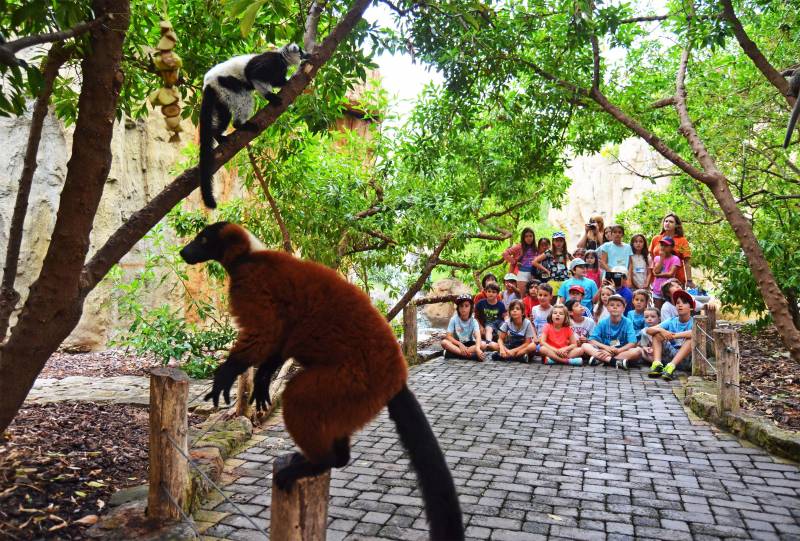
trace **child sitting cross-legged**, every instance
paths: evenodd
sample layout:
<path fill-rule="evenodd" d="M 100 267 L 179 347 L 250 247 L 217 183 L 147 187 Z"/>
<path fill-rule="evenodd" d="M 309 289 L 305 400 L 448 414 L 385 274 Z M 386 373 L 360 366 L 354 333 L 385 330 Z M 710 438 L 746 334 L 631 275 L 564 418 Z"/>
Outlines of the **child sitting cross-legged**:
<path fill-rule="evenodd" d="M 644 316 L 645 310 L 650 305 L 650 294 L 648 290 L 644 289 L 637 289 L 633 294 L 633 309 L 626 316 L 631 320 L 638 339 L 646 325 Z"/>
<path fill-rule="evenodd" d="M 653 338 L 653 362 L 648 376 L 654 378 L 661 376 L 665 380 L 669 381 L 673 379 L 673 373 L 680 363 L 685 359 L 691 358 L 692 346 L 692 341 L 691 337 L 693 324 L 692 311 L 694 307 L 694 300 L 688 292 L 681 290 L 673 292 L 672 300 L 678 312 L 678 316 L 669 319 L 654 327 L 650 327 L 645 330 Z M 663 361 L 670 363 L 663 366 Z"/>
<path fill-rule="evenodd" d="M 645 326 L 639 337 L 637 345 L 642 351 L 642 360 L 648 362 L 653 362 L 653 338 L 646 332 L 647 328 L 657 326 L 660 322 L 659 310 L 654 307 L 649 307 L 644 309 L 644 320 Z"/>
<path fill-rule="evenodd" d="M 506 307 L 498 298 L 500 291 L 498 284 L 494 282 L 488 282 L 484 289 L 486 297 L 475 304 L 475 316 L 480 326 L 481 334 L 488 344 L 486 349 L 497 351 L 498 347 L 496 340 L 497 334 L 504 319 L 506 314 Z"/>
<path fill-rule="evenodd" d="M 471 295 L 467 294 L 458 296 L 455 301 L 456 307 L 456 312 L 452 317 L 448 325 L 446 338 L 442 340 L 441 344 L 444 350 L 446 358 L 455 358 L 484 360 L 484 353 L 481 348 L 481 337 L 479 325 L 472 316 L 473 306 L 473 299 Z"/>
<path fill-rule="evenodd" d="M 543 364 L 568 364 L 574 366 L 582 366 L 582 348 L 578 345 L 576 336 L 571 327 L 569 311 L 564 304 L 557 304 L 552 310 L 547 323 L 540 338 L 540 346 L 538 350 L 543 357 Z"/>
<path fill-rule="evenodd" d="M 571 318 L 571 324 L 572 330 L 577 339 L 577 343 L 580 347 L 587 342 L 596 324 L 593 318 L 585 316 L 585 308 L 578 300 L 568 300 L 565 304 Z"/>
<path fill-rule="evenodd" d="M 493 360 L 501 360 L 529 362 L 527 354 L 535 348 L 533 341 L 536 337 L 533 325 L 524 315 L 525 309 L 521 300 L 512 300 L 509 307 L 509 319 L 502 323 L 498 341 L 499 351 L 493 355 Z"/>
<path fill-rule="evenodd" d="M 594 366 L 602 363 L 625 370 L 637 366 L 637 362 L 641 355 L 641 351 L 636 345 L 636 338 L 631 321 L 623 315 L 626 304 L 625 298 L 617 294 L 609 296 L 607 304 L 609 316 L 599 321 L 590 335 L 590 340 L 583 347 L 584 353 L 590 356 L 589 365 Z"/>

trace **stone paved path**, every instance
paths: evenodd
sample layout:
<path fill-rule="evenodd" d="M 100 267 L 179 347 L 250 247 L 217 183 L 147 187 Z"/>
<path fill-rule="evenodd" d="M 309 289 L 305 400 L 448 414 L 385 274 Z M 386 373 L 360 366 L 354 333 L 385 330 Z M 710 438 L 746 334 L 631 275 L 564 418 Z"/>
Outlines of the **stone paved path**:
<path fill-rule="evenodd" d="M 419 398 L 444 449 L 459 491 L 469 538 L 507 540 L 538 539 L 615 539 L 706 540 L 728 538 L 765 539 L 800 539 L 800 467 L 778 462 L 758 448 L 744 446 L 732 436 L 718 432 L 703 422 L 690 420 L 672 391 L 676 383 L 648 380 L 644 370 L 627 373 L 611 369 L 463 363 L 438 359 L 412 370 L 410 385 Z M 393 426 L 385 412 L 354 439 L 351 466 L 333 472 L 328 540 L 370 538 L 406 540 L 427 538 L 427 529 L 413 472 L 409 471 Z M 238 455 L 233 474 L 239 476 L 228 487 L 234 500 L 268 529 L 272 458 L 293 448 L 280 423 L 264 431 L 260 443 Z M 225 503 L 215 503 L 196 515 L 208 536 L 229 539 L 261 539 L 252 526 Z"/>

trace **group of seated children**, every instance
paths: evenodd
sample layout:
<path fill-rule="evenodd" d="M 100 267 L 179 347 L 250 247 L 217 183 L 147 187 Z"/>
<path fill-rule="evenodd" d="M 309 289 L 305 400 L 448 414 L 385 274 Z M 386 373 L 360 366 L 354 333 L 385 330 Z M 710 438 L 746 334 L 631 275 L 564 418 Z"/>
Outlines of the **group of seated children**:
<path fill-rule="evenodd" d="M 527 282 L 525 298 L 519 299 L 516 274 L 506 274 L 502 291 L 493 275 L 487 275 L 482 282 L 482 291 L 474 298 L 470 295 L 460 295 L 455 301 L 457 310 L 448 325 L 446 337 L 442 342 L 446 357 L 485 360 L 489 354 L 492 359 L 578 366 L 603 364 L 625 370 L 651 362 L 649 377 L 672 380 L 674 372 L 681 362 L 691 358 L 693 313 L 696 307 L 695 299 L 675 279 L 660 284 L 661 310 L 655 308 L 649 289 L 639 289 L 633 292 L 625 286 L 625 268 L 613 273 L 610 282 L 598 290 L 594 281 L 585 277 L 586 263 L 578 257 L 570 262 L 571 278 L 562 282 L 555 296 L 551 285 L 533 280 Z"/>

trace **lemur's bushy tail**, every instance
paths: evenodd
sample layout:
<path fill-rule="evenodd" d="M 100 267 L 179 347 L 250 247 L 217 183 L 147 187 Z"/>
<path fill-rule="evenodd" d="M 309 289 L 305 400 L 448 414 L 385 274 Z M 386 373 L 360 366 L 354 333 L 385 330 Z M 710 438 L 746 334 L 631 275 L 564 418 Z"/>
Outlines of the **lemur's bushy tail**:
<path fill-rule="evenodd" d="M 793 132 L 796 124 L 800 115 L 800 96 L 799 96 L 793 107 L 790 118 L 785 138 L 783 145 L 784 148 L 788 148 L 791 142 Z"/>
<path fill-rule="evenodd" d="M 204 87 L 200 113 L 200 154 L 199 163 L 200 185 L 202 197 L 206 206 L 210 208 L 216 208 L 216 203 L 213 194 L 212 180 L 213 172 L 214 109 L 218 100 L 217 94 L 213 87 L 209 85 Z"/>
<path fill-rule="evenodd" d="M 396 425 L 399 436 L 409 455 L 411 463 L 416 471 L 425 504 L 426 513 L 430 526 L 431 539 L 435 541 L 459 541 L 464 539 L 463 519 L 453 480 L 435 436 L 414 394 L 404 385 L 403 389 L 388 402 L 388 410 L 390 417 Z"/>

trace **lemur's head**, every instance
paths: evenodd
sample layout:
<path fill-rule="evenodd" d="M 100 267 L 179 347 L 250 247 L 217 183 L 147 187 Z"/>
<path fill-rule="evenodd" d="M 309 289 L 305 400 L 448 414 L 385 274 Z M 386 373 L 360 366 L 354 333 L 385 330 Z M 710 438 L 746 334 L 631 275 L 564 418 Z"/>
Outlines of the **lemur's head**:
<path fill-rule="evenodd" d="M 238 258 L 254 251 L 263 250 L 264 246 L 249 232 L 241 226 L 227 222 L 217 222 L 206 227 L 188 244 L 180 251 L 180 255 L 188 264 L 195 264 L 211 260 L 215 260 L 224 264 L 231 263 Z"/>
<path fill-rule="evenodd" d="M 280 52 L 288 65 L 297 65 L 303 60 L 309 58 L 309 55 L 298 45 L 294 43 L 291 43 L 281 48 Z"/>

